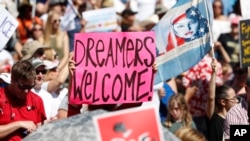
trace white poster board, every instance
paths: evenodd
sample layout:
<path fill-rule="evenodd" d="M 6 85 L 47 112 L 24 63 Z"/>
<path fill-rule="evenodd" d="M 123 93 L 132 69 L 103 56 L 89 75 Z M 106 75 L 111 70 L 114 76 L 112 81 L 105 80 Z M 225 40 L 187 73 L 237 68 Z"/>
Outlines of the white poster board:
<path fill-rule="evenodd" d="M 76 24 L 74 19 L 77 17 L 77 11 L 73 4 L 72 0 L 68 0 L 68 3 L 64 14 L 62 18 L 61 25 L 61 27 L 63 31 L 68 31 L 73 30 L 77 27 L 75 27 Z"/>
<path fill-rule="evenodd" d="M 0 42 L 1 40 L 0 45 L 0 50 L 3 49 L 6 44 L 12 35 L 15 31 L 18 25 L 18 23 L 16 19 L 17 18 L 14 18 L 1 4 L 0 7 Z"/>
<path fill-rule="evenodd" d="M 94 10 L 87 11 L 82 13 L 83 17 L 87 22 L 87 24 L 85 26 L 85 32 L 100 32 L 109 31 L 117 28 L 117 19 L 116 15 L 115 8 L 111 7 L 112 8 L 105 8 Z"/>
<path fill-rule="evenodd" d="M 250 10 L 249 6 L 250 8 L 250 4 L 249 0 L 241 0 L 240 2 L 242 17 L 245 19 L 249 19 L 250 17 Z"/>

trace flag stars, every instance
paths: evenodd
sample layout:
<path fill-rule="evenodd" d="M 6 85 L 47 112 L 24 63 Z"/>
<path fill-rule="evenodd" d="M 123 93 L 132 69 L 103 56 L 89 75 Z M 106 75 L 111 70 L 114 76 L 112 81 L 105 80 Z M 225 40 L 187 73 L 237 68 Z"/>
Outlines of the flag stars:
<path fill-rule="evenodd" d="M 196 14 L 196 12 L 192 10 L 191 13 L 192 16 L 195 16 Z"/>
<path fill-rule="evenodd" d="M 204 28 L 200 28 L 200 32 L 203 33 L 204 33 Z"/>

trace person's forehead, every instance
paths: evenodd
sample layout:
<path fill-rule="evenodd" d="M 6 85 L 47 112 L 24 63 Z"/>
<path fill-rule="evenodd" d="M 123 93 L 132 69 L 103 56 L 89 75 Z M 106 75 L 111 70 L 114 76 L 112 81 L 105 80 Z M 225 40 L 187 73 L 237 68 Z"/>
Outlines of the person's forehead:
<path fill-rule="evenodd" d="M 228 96 L 232 97 L 237 95 L 236 94 L 234 90 L 235 89 L 230 88 L 228 91 L 227 95 L 228 93 Z"/>
<path fill-rule="evenodd" d="M 38 28 L 43 27 L 41 25 L 37 24 L 35 24 L 34 27 Z"/>
<path fill-rule="evenodd" d="M 179 107 L 177 102 L 175 101 L 173 101 L 170 106 L 172 108 L 178 108 Z"/>
<path fill-rule="evenodd" d="M 52 19 L 56 19 L 60 18 L 60 15 L 56 14 L 53 14 Z"/>
<path fill-rule="evenodd" d="M 181 24 L 182 25 L 190 23 L 192 20 L 193 22 L 193 20 L 189 18 L 184 18 L 186 19 L 182 19 L 175 23 L 173 24 L 176 25 L 180 25 Z"/>

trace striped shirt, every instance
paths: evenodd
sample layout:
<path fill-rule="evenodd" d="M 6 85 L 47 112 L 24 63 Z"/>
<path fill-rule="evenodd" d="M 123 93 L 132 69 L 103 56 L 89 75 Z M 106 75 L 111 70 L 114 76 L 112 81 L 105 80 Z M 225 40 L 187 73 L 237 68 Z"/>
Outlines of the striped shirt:
<path fill-rule="evenodd" d="M 224 139 L 230 139 L 230 125 L 249 125 L 247 111 L 248 106 L 247 102 L 245 98 L 243 98 L 242 101 L 230 109 L 227 114 L 226 117 L 224 124 L 224 134 L 223 132 Z"/>

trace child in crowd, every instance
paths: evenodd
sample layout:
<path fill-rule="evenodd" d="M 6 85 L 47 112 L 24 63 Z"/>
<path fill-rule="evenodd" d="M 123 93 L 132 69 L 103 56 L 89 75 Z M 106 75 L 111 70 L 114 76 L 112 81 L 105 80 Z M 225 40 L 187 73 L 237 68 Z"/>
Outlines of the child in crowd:
<path fill-rule="evenodd" d="M 189 114 L 188 106 L 185 100 L 183 95 L 181 94 L 175 94 L 174 96 L 173 94 L 169 100 L 168 107 L 169 115 L 168 113 L 167 117 L 166 121 L 162 123 L 164 127 L 168 128 L 172 133 L 174 133 L 179 129 L 183 127 L 190 127 L 196 129 L 196 126 L 192 119 L 192 117 L 190 113 Z"/>

